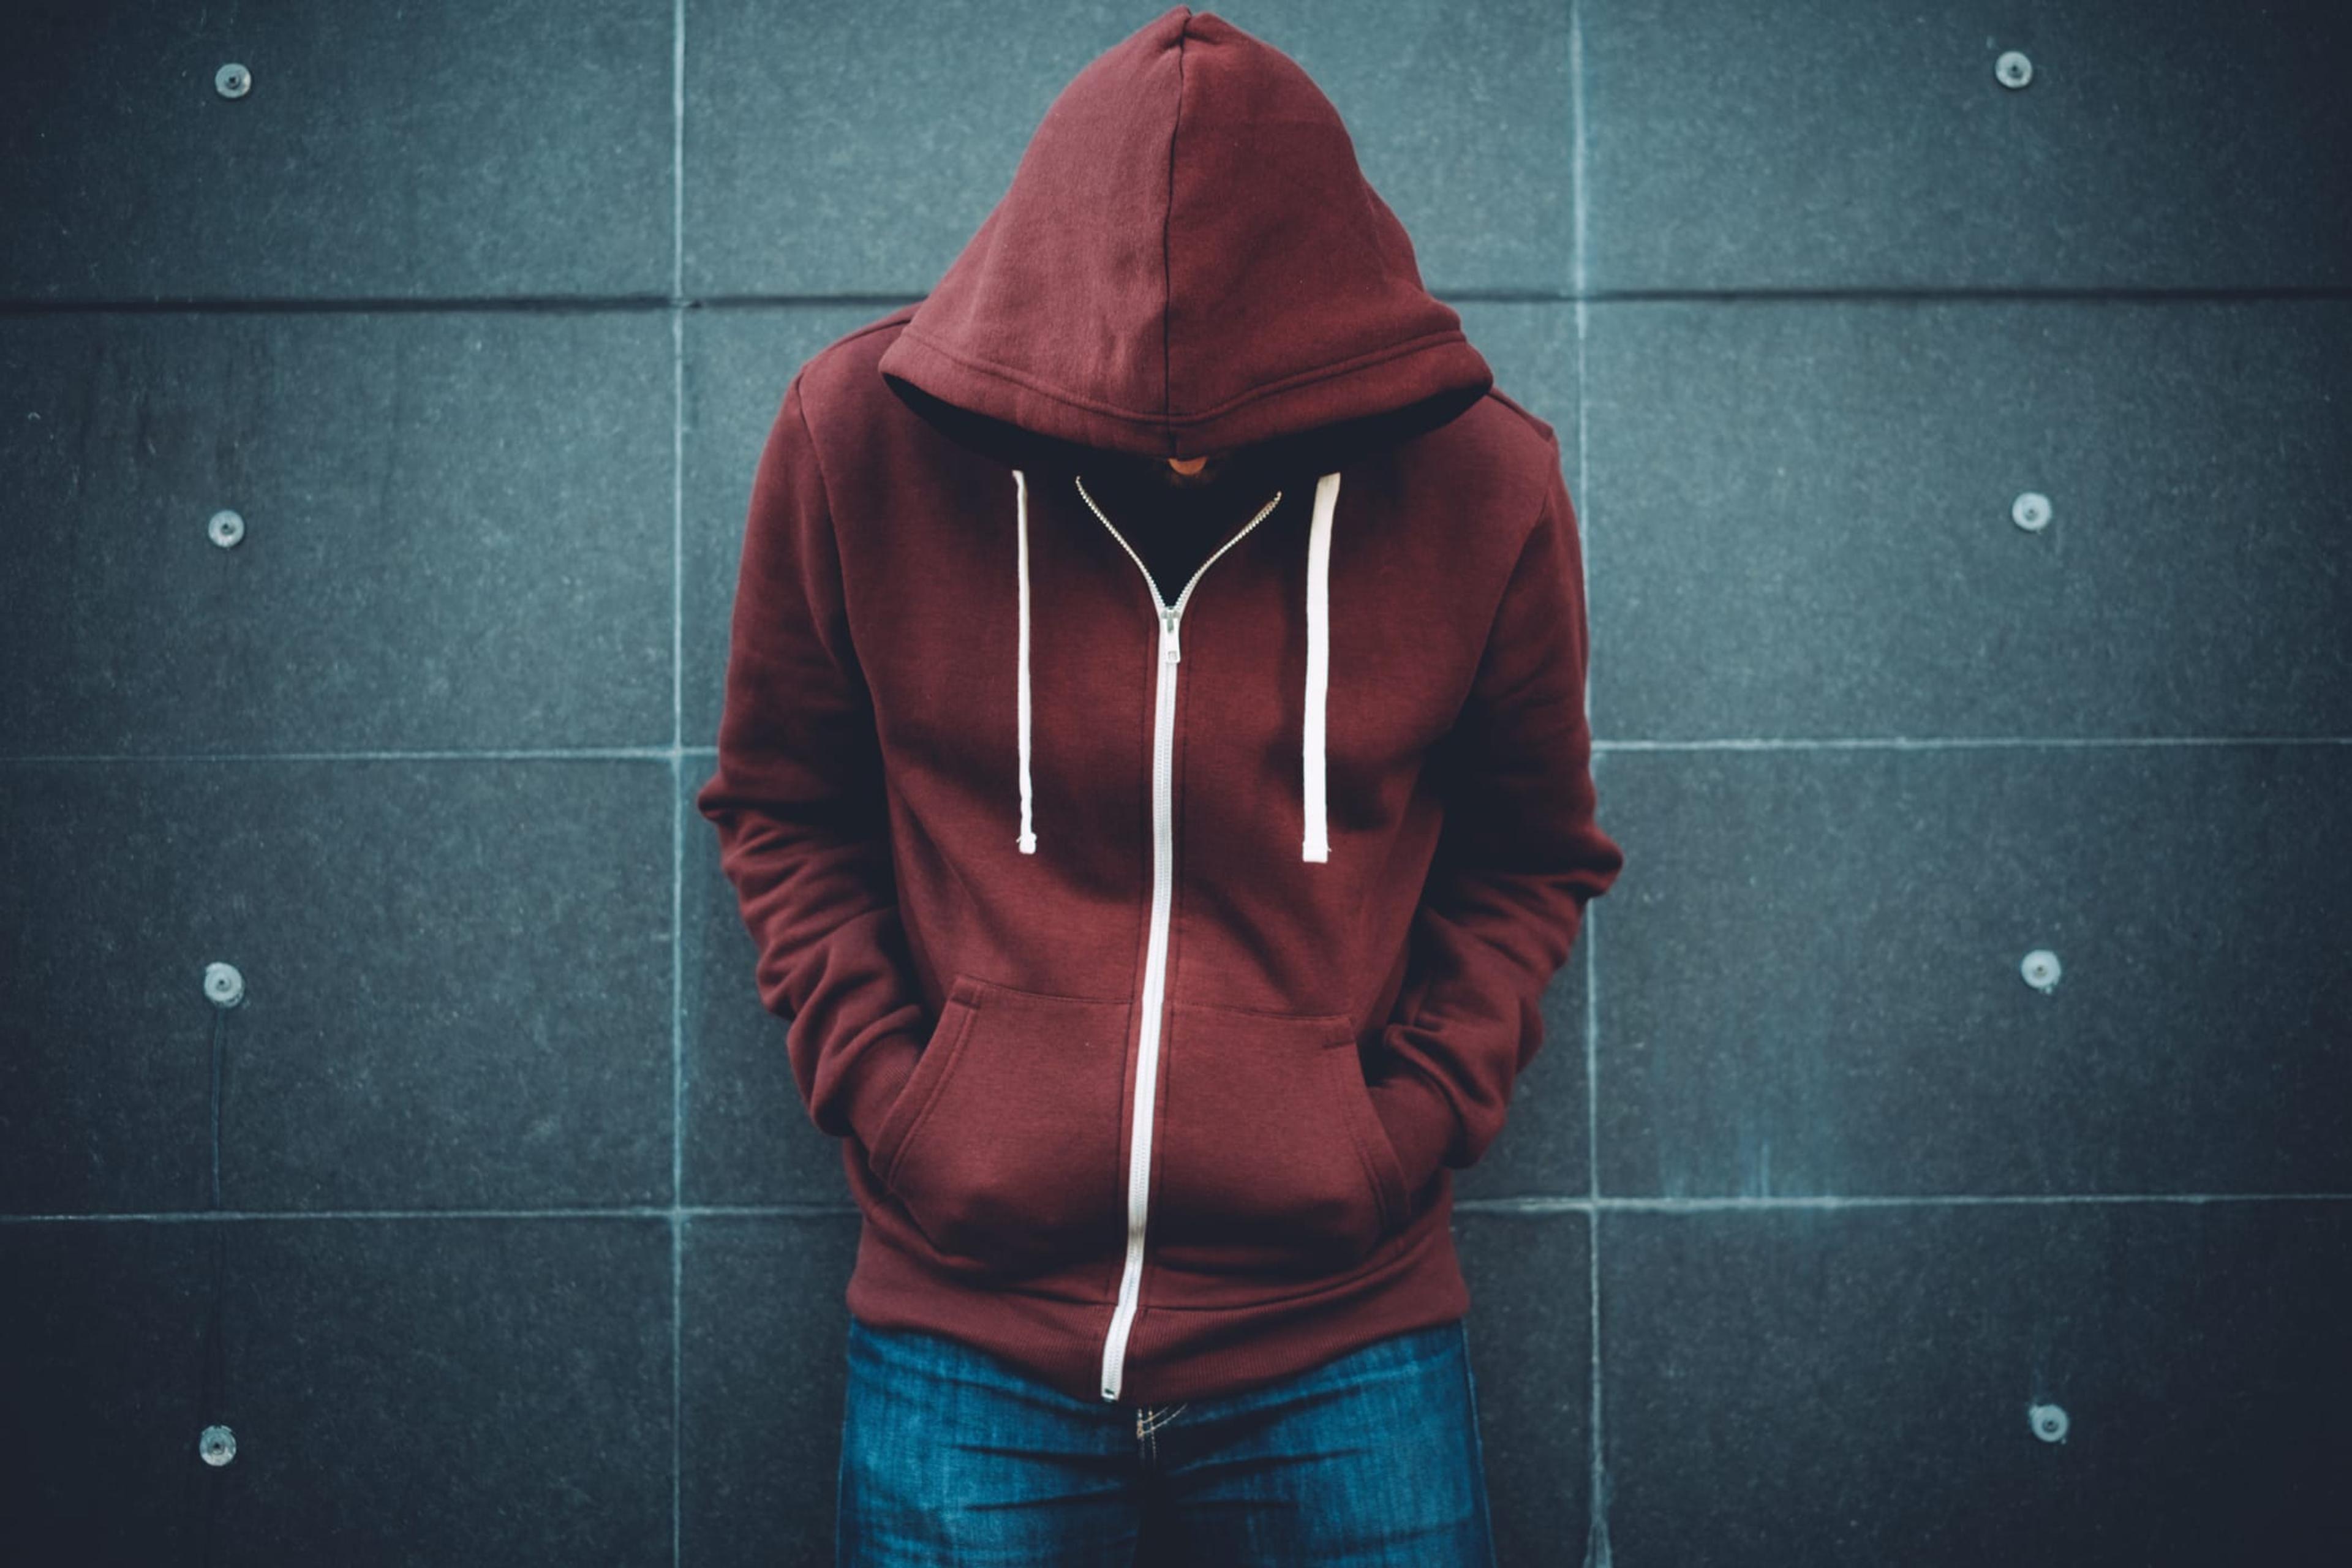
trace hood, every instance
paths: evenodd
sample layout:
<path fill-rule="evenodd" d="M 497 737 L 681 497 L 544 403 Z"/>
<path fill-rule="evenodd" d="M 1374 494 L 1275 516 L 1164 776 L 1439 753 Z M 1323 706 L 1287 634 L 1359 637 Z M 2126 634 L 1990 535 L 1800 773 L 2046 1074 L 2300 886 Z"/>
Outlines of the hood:
<path fill-rule="evenodd" d="M 1294 59 L 1215 15 L 1177 5 L 1095 59 L 1054 100 L 1024 151 L 1009 188 L 877 363 L 894 393 L 956 440 L 1020 467 L 1076 467 L 1091 449 L 1159 458 L 1259 450 L 1294 467 L 1328 468 L 1348 453 L 1406 439 L 1462 414 L 1493 384 L 1488 364 L 1465 337 L 1457 313 L 1424 289 L 1407 231 L 1362 174 L 1339 112 Z"/>
<path fill-rule="evenodd" d="M 1025 149 L 1009 188 L 876 364 L 893 393 L 953 439 L 1010 466 L 1020 613 L 1016 678 L 1022 852 L 1037 852 L 1031 785 L 1030 484 L 1075 475 L 1112 453 L 1143 460 L 1215 455 L 1252 477 L 1284 472 L 1313 478 L 1305 605 L 1307 658 L 1300 718 L 1303 859 L 1328 860 L 1324 742 L 1328 666 L 1328 574 L 1343 471 L 1349 458 L 1401 443 L 1454 419 L 1488 392 L 1494 377 L 1452 310 L 1425 290 L 1406 230 L 1365 178 L 1338 110 L 1293 59 L 1220 17 L 1177 5 L 1097 58 L 1057 95 Z M 1163 658 L 1177 660 L 1181 584 L 1160 584 Z M 1080 479 L 1087 505 L 1117 534 Z"/>

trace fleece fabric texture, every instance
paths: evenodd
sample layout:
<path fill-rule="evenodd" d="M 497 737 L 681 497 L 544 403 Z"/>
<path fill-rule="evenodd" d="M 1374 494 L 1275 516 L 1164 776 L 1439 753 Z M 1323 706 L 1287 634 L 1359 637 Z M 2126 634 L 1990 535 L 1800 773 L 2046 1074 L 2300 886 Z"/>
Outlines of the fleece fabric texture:
<path fill-rule="evenodd" d="M 1450 1227 L 1452 1173 L 1475 1163 L 1501 1131 L 1514 1084 L 1544 1043 L 1543 993 L 1624 857 L 1598 826 L 1584 690 L 1588 649 L 1580 542 L 1554 430 L 1501 391 L 1452 310 L 1425 291 L 1406 232 L 1363 176 L 1337 110 L 1293 59 L 1212 14 L 1176 5 L 1093 61 L 1054 100 L 1002 198 L 929 296 L 836 338 L 791 375 L 759 459 L 740 555 L 715 772 L 697 793 L 757 952 L 756 978 L 814 1126 L 836 1139 L 863 1226 L 846 1305 L 864 1322 L 929 1331 L 992 1352 L 1075 1396 L 1129 1406 L 1235 1393 L 1469 1309 Z M 1155 507 L 1138 479 L 1167 457 L 1217 455 L 1216 484 Z M 1328 858 L 1301 850 L 1310 800 L 1325 813 Z M 1318 479 L 1326 490 L 1325 552 L 1311 560 Z"/>

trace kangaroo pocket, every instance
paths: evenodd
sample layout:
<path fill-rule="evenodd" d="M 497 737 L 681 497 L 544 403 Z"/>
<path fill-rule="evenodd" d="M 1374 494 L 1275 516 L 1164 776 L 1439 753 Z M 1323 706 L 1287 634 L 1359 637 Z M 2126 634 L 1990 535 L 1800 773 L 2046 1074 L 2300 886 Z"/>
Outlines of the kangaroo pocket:
<path fill-rule="evenodd" d="M 1191 1272 L 1306 1281 L 1320 1279 L 1363 1259 L 1392 1232 L 1408 1202 L 1402 1169 L 1373 1108 L 1360 1068 L 1352 1021 L 1345 1015 L 1285 1015 L 1197 1002 L 1174 1006 L 1160 1063 L 1163 1101 L 1149 1239 L 1162 1263 Z"/>
<path fill-rule="evenodd" d="M 958 973 L 952 982 L 932 1036 L 878 1131 L 871 1160 L 877 1175 L 935 1247 L 1007 1274 L 1031 1273 L 1116 1251 L 1123 1243 L 1125 1222 L 1119 1152 L 1129 1002 L 1030 992 Z"/>

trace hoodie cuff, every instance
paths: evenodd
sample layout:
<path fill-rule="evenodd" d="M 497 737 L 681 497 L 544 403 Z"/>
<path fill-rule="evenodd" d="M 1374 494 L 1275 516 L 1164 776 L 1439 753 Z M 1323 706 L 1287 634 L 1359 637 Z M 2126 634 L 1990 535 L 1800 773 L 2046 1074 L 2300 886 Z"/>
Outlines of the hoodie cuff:
<path fill-rule="evenodd" d="M 1400 1060 L 1393 1071 L 1368 1084 L 1374 1109 L 1400 1161 L 1409 1194 L 1418 1194 L 1450 1150 L 1458 1123 L 1451 1102 L 1427 1076 Z"/>
<path fill-rule="evenodd" d="M 925 1036 L 900 1032 L 872 1042 L 857 1058 L 857 1071 L 849 1090 L 847 1116 L 852 1128 L 864 1148 L 869 1169 L 873 1168 L 875 1149 L 892 1110 L 921 1057 Z"/>

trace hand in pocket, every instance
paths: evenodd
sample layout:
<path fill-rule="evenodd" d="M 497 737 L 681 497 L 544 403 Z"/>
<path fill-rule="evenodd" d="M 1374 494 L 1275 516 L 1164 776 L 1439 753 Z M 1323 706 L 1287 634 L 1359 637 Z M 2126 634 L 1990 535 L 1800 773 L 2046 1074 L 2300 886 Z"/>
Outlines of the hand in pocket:
<path fill-rule="evenodd" d="M 1030 992 L 958 973 L 930 1041 L 878 1132 L 870 1158 L 875 1172 L 937 1249 L 1007 1274 L 1032 1273 L 1115 1253 L 1123 1246 L 1125 1223 L 1122 1085 L 1131 1006 L 1128 1001 Z"/>

